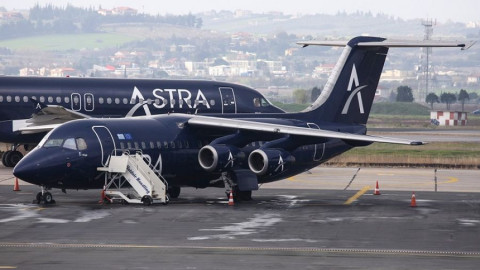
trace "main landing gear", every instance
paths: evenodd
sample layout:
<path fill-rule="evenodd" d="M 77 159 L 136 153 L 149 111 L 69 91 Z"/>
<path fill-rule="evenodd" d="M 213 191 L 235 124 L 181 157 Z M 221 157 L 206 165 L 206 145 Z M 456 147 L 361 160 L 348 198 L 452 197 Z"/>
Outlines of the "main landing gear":
<path fill-rule="evenodd" d="M 56 203 L 51 193 L 47 191 L 47 189 L 43 186 L 41 186 L 41 192 L 37 193 L 36 198 L 33 202 L 35 204 L 54 204 Z"/>
<path fill-rule="evenodd" d="M 23 158 L 23 154 L 20 152 L 16 150 L 9 150 L 5 152 L 4 152 L 2 156 L 2 164 L 6 167 L 15 167 L 16 164 Z"/>
<path fill-rule="evenodd" d="M 252 192 L 251 190 L 245 191 L 240 191 L 238 186 L 232 179 L 228 173 L 224 172 L 221 177 L 224 182 L 225 188 L 225 192 L 227 196 L 227 198 L 229 198 L 230 190 L 232 190 L 234 200 L 237 201 L 251 201 L 252 199 Z"/>

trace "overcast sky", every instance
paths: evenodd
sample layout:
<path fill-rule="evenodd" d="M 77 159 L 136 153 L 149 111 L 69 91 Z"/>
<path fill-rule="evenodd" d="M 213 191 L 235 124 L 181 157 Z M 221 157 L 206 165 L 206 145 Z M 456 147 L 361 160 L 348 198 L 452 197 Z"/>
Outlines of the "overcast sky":
<path fill-rule="evenodd" d="M 232 10 L 241 9 L 259 12 L 280 11 L 289 14 L 295 14 L 299 13 L 308 14 L 319 13 L 334 14 L 339 11 L 354 12 L 358 10 L 366 12 L 370 11 L 374 14 L 381 13 L 405 19 L 428 18 L 437 19 L 438 23 L 449 20 L 461 22 L 480 21 L 480 0 L 398 0 L 394 1 L 388 0 L 330 0 L 326 1 L 318 0 L 240 0 L 236 1 L 218 0 L 201 1 L 197 0 L 177 0 L 169 1 L 147 0 L 142 1 L 122 0 L 29 0 L 0 0 L 0 5 L 9 9 L 28 9 L 36 3 L 44 4 L 51 3 L 62 6 L 70 3 L 76 6 L 90 6 L 97 7 L 100 2 L 103 8 L 111 8 L 119 6 L 127 6 L 135 8 L 142 12 L 154 14 L 185 14 L 190 12 L 195 13 L 212 10 Z"/>

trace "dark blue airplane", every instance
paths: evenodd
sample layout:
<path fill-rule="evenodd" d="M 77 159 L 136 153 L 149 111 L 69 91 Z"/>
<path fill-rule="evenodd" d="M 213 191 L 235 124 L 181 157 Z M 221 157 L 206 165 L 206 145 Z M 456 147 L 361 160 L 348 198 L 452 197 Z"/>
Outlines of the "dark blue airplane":
<path fill-rule="evenodd" d="M 101 189 L 107 183 L 103 179 L 106 170 L 98 169 L 106 166 L 113 153 L 120 151 L 141 152 L 151 165 L 157 169 L 168 184 L 168 190 L 172 197 L 177 197 L 182 186 L 202 188 L 211 187 L 222 187 L 234 191 L 236 198 L 248 200 L 260 184 L 287 178 L 308 170 L 354 147 L 368 145 L 374 142 L 420 145 L 422 142 L 366 135 L 366 124 L 389 47 L 431 47 L 435 46 L 466 47 L 462 43 L 412 42 L 391 41 L 376 37 L 355 37 L 347 43 L 315 41 L 299 43 L 303 45 L 345 45 L 344 50 L 319 98 L 305 111 L 297 113 L 255 114 L 212 114 L 208 115 L 174 114 L 114 119 L 90 119 L 71 121 L 53 129 L 36 148 L 18 163 L 13 172 L 16 177 L 42 187 L 42 192 L 37 195 L 37 199 L 52 202 L 52 195 L 44 190 L 51 188 L 70 189 Z"/>
<path fill-rule="evenodd" d="M 12 144 L 12 150 L 6 151 L 2 157 L 2 163 L 7 167 L 13 167 L 23 156 L 17 149 L 21 144 L 28 150 L 38 143 L 48 130 L 54 125 L 72 120 L 86 118 L 113 118 L 143 115 L 151 115 L 175 112 L 184 113 L 277 113 L 283 111 L 273 105 L 259 93 L 255 90 L 244 86 L 223 82 L 200 80 L 164 80 L 130 79 L 72 78 L 18 77 L 2 76 L 0 80 L 0 142 Z M 30 127 L 29 132 L 20 130 L 26 127 Z"/>

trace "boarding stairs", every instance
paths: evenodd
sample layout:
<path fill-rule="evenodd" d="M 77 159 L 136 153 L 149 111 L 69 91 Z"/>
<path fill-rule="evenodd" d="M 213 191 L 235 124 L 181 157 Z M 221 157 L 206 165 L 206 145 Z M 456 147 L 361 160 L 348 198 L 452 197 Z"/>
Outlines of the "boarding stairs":
<path fill-rule="evenodd" d="M 124 203 L 142 203 L 145 205 L 150 205 L 154 203 L 158 203 L 167 204 L 169 200 L 167 193 L 168 183 L 155 168 L 147 163 L 140 151 L 132 155 L 127 150 L 120 155 L 113 154 L 109 156 L 106 166 L 97 168 L 98 171 L 105 172 L 105 187 L 102 196 L 105 201 L 110 201 L 119 200 Z M 134 190 L 136 194 L 125 194 L 125 186 L 127 182 Z"/>

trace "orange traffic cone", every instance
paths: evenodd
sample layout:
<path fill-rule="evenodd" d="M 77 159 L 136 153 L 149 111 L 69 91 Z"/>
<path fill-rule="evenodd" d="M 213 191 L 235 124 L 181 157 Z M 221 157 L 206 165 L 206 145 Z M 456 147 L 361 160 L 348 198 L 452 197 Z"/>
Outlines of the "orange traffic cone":
<path fill-rule="evenodd" d="M 233 194 L 232 190 L 230 190 L 228 205 L 231 206 L 233 206 L 234 205 Z"/>
<path fill-rule="evenodd" d="M 18 178 L 15 178 L 15 182 L 13 191 L 21 191 L 19 187 Z"/>
<path fill-rule="evenodd" d="M 415 192 L 412 193 L 410 208 L 411 207 L 417 207 L 416 202 Z"/>
<path fill-rule="evenodd" d="M 374 195 L 380 195 L 380 193 L 378 181 L 376 183 L 376 187 L 374 191 Z"/>

